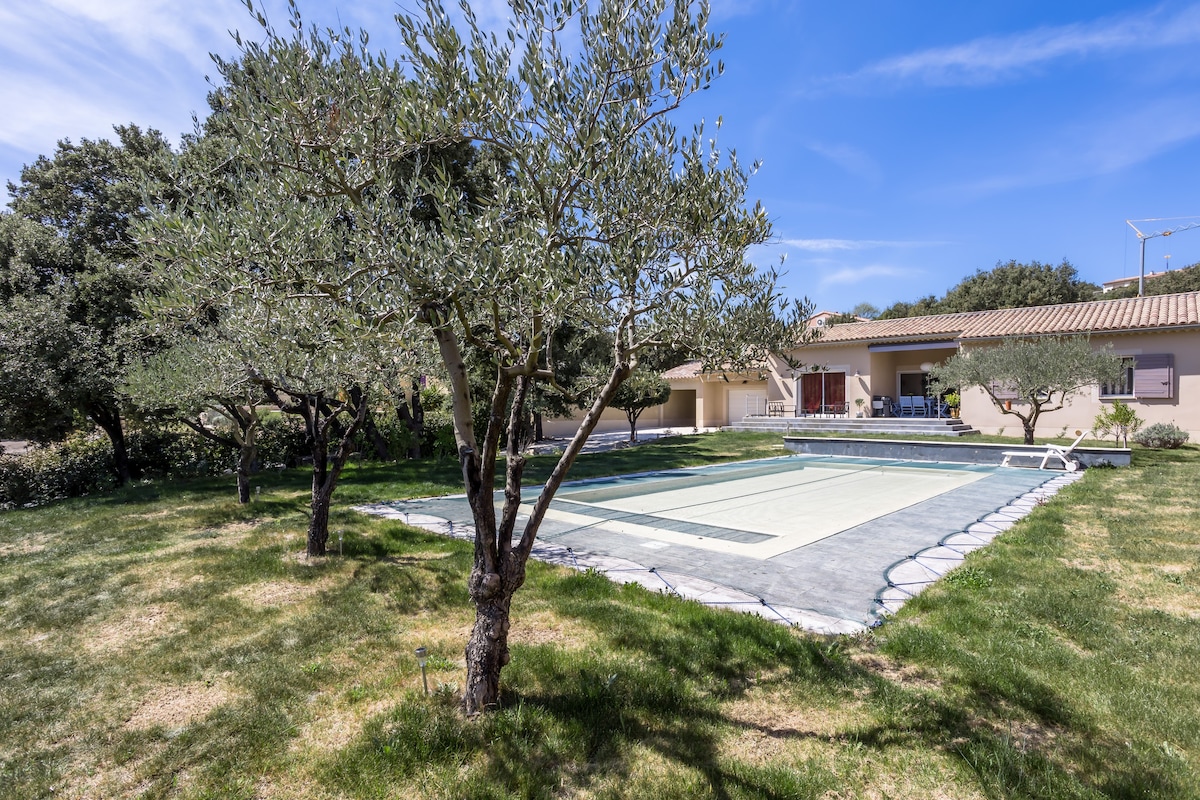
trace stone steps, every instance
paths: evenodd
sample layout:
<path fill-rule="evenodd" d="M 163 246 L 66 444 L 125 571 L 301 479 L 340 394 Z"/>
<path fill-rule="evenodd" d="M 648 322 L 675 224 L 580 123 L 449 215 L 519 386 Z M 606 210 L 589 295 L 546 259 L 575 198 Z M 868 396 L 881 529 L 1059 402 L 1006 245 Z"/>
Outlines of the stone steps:
<path fill-rule="evenodd" d="M 726 426 L 726 430 L 761 432 L 776 432 L 786 434 L 825 433 L 875 433 L 899 435 L 931 435 L 956 437 L 979 434 L 970 425 L 958 419 L 880 417 L 876 418 L 766 417 L 744 417 L 741 422 Z"/>

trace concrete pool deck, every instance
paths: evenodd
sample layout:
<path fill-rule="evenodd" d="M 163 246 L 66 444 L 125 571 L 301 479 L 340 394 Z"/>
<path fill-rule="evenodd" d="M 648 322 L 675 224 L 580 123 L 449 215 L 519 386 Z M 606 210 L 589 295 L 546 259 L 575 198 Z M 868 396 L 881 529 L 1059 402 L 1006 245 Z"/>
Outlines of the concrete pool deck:
<path fill-rule="evenodd" d="M 997 535 L 1080 474 L 1010 468 L 883 462 L 879 460 L 793 456 L 756 462 L 564 484 L 540 530 L 534 558 L 579 569 L 595 568 L 617 582 L 632 582 L 716 606 L 745 611 L 821 633 L 853 633 L 871 626 Z M 361 506 L 356 509 L 462 539 L 473 540 L 473 522 L 464 495 Z M 851 512 L 846 502 L 877 490 L 859 482 L 867 472 L 887 472 L 882 489 L 902 496 L 831 528 L 818 503 L 806 518 L 780 517 L 778 509 L 806 507 L 795 499 L 809 493 Z M 728 470 L 733 479 L 724 483 L 698 476 L 702 470 Z M 642 496 L 637 486 L 657 481 L 661 485 Z M 695 509 L 708 504 L 716 509 L 706 516 Z M 536 487 L 525 488 L 526 501 L 536 496 Z M 779 472 L 793 465 L 799 472 Z"/>

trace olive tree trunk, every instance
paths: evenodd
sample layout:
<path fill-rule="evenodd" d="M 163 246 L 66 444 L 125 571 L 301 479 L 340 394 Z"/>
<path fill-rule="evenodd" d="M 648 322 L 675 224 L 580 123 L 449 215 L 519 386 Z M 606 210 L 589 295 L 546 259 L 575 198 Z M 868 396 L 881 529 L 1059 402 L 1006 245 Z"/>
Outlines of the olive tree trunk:
<path fill-rule="evenodd" d="M 311 395 L 303 398 L 301 413 L 309 426 L 313 461 L 311 514 L 307 537 L 306 556 L 325 556 L 329 532 L 329 517 L 333 494 L 343 468 L 353 449 L 354 436 L 363 424 L 368 410 L 365 391 L 355 386 L 347 392 L 347 402 L 334 405 L 327 402 L 321 395 Z M 342 411 L 348 412 L 349 421 L 341 426 L 338 421 Z M 330 435 L 338 437 L 337 444 L 331 456 L 330 451 Z"/>
<path fill-rule="evenodd" d="M 475 557 L 468 583 L 469 595 L 476 609 L 475 622 L 465 650 L 467 677 L 461 707 L 465 714 L 476 714 L 499 706 L 501 670 L 510 662 L 508 643 L 512 598 L 525 581 L 526 565 L 542 521 L 557 490 L 620 385 L 633 370 L 624 362 L 615 367 L 535 500 L 519 539 L 514 542 L 515 525 L 522 500 L 521 480 L 526 461 L 519 450 L 532 376 L 498 366 L 487 431 L 482 446 L 477 445 L 474 433 L 466 366 L 453 331 L 434 320 L 434 333 L 449 374 L 456 439 L 466 492 L 475 524 Z M 504 500 L 498 521 L 494 499 L 495 468 L 502 430 L 507 441 Z M 505 425 L 504 411 L 509 411 Z"/>
<path fill-rule="evenodd" d="M 248 504 L 250 500 L 250 478 L 257 453 L 257 443 L 251 438 L 248 442 L 244 441 L 239 449 L 239 455 L 236 474 L 239 503 Z"/>

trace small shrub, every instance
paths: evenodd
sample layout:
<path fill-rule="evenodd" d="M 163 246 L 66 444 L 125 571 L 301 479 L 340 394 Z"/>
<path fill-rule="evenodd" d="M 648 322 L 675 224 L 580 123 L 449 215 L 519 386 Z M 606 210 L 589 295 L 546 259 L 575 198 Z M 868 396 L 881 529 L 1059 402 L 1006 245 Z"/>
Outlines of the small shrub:
<path fill-rule="evenodd" d="M 413 434 L 406 423 L 400 420 L 392 410 L 372 415 L 375 428 L 385 445 L 387 452 L 387 459 L 393 461 L 407 458 L 413 439 Z M 354 450 L 362 454 L 365 459 L 377 460 L 379 456 L 375 441 L 364 427 L 356 433 Z"/>
<path fill-rule="evenodd" d="M 258 458 L 261 464 L 283 465 L 290 468 L 298 466 L 302 458 L 310 454 L 303 422 L 296 415 L 270 414 L 263 420 L 263 431 L 258 440 Z"/>
<path fill-rule="evenodd" d="M 0 508 L 23 505 L 33 500 L 34 492 L 34 475 L 32 467 L 28 459 L 15 455 L 0 455 Z"/>
<path fill-rule="evenodd" d="M 1154 449 L 1177 449 L 1187 442 L 1190 435 L 1172 423 L 1157 423 L 1146 428 L 1135 435 L 1134 440 L 1137 444 Z"/>
<path fill-rule="evenodd" d="M 59 443 L 35 446 L 22 455 L 0 455 L 0 507 L 40 504 L 58 499 L 108 491 L 117 485 L 111 441 L 104 434 L 97 432 L 88 434 L 78 433 Z M 237 452 L 182 427 L 147 425 L 128 429 L 125 436 L 131 474 L 134 478 L 151 477 L 190 477 L 219 474 L 236 466 Z"/>
<path fill-rule="evenodd" d="M 126 438 L 132 472 L 135 477 L 190 477 L 221 474 L 224 470 L 236 468 L 237 452 L 181 426 L 174 427 L 147 426 L 130 431 Z"/>
<path fill-rule="evenodd" d="M 35 446 L 21 456 L 3 456 L 0 460 L 0 505 L 8 506 L 47 502 L 55 499 L 78 496 L 112 489 L 117 485 L 110 441 L 102 434 L 77 434 L 58 444 Z"/>
<path fill-rule="evenodd" d="M 457 454 L 457 448 L 454 436 L 452 415 L 449 411 L 440 410 L 433 412 L 427 411 L 424 422 L 422 449 L 422 454 L 432 456 L 440 461 L 447 458 L 454 458 Z"/>

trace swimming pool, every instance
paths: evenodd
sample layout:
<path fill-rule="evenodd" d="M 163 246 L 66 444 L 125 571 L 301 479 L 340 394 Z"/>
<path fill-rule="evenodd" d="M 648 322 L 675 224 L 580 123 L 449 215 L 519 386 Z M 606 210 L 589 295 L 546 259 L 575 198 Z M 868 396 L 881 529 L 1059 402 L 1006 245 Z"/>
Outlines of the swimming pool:
<path fill-rule="evenodd" d="M 969 484 L 997 471 L 994 467 L 968 465 L 920 464 L 884 460 L 797 456 L 587 481 L 561 488 L 547 517 L 564 523 L 614 531 L 660 542 L 766 559 L 809 544 Z"/>
<path fill-rule="evenodd" d="M 850 632 L 868 627 L 955 564 L 969 550 L 981 546 L 1055 490 L 1080 475 L 982 465 L 916 462 L 834 456 L 792 455 L 760 460 L 572 482 L 561 486 L 540 529 L 533 556 L 548 562 L 602 571 L 616 581 L 633 582 L 826 633 Z M 460 538 L 473 538 L 473 519 L 464 495 L 376 504 L 358 508 Z M 531 503 L 538 489 L 526 486 L 523 496 Z"/>

